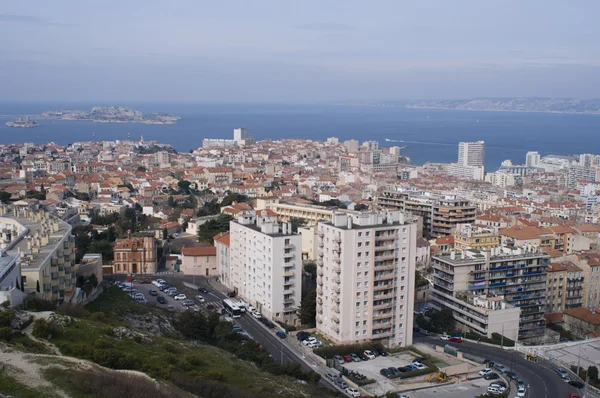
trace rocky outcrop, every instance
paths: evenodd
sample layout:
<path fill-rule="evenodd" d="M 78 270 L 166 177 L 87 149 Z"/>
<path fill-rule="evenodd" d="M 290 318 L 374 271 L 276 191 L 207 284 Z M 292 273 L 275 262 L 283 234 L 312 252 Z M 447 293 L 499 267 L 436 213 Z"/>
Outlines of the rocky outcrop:
<path fill-rule="evenodd" d="M 130 108 L 118 106 L 110 106 L 106 107 L 93 107 L 90 112 L 79 110 L 58 110 L 45 112 L 41 115 L 45 117 L 64 120 L 89 120 L 94 122 L 117 123 L 134 123 L 157 124 L 174 124 L 180 117 L 172 114 L 164 113 L 159 113 L 143 114 L 142 112 L 134 110 Z"/>

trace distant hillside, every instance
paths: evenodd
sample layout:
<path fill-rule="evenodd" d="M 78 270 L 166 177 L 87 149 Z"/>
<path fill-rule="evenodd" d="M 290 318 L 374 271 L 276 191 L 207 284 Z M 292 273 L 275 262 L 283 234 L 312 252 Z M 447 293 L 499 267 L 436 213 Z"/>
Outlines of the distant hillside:
<path fill-rule="evenodd" d="M 495 111 L 547 112 L 556 113 L 575 113 L 600 114 L 600 99 L 596 99 L 582 100 L 574 98 L 473 98 L 475 99 L 455 100 L 429 100 L 388 103 L 383 102 L 371 105 L 388 106 L 395 106 L 411 108 L 434 109 L 447 109 L 470 110 Z"/>

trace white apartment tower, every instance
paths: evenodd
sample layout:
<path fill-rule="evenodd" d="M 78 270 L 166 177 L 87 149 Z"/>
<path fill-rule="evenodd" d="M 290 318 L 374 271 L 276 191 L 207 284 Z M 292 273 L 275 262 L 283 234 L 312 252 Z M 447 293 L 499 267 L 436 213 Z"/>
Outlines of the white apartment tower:
<path fill-rule="evenodd" d="M 245 139 L 250 137 L 249 129 L 245 127 L 240 127 L 242 128 L 235 128 L 234 131 L 234 141 L 238 142 Z"/>
<path fill-rule="evenodd" d="M 458 164 L 461 166 L 469 166 L 480 167 L 484 166 L 485 154 L 485 141 L 479 141 L 475 142 L 459 142 L 458 159 Z"/>
<path fill-rule="evenodd" d="M 319 222 L 317 228 L 317 330 L 336 344 L 346 344 L 377 340 L 389 347 L 412 345 L 417 222 L 415 218 L 406 216 L 400 211 L 382 212 L 335 212 L 331 221 Z"/>
<path fill-rule="evenodd" d="M 526 166 L 529 167 L 539 167 L 540 162 L 541 158 L 540 154 L 536 151 L 528 151 L 526 155 Z"/>
<path fill-rule="evenodd" d="M 265 316 L 270 319 L 292 325 L 297 324 L 296 312 L 300 305 L 302 281 L 302 238 L 300 234 L 292 233 L 291 223 L 278 223 L 276 214 L 271 210 L 249 210 L 239 213 L 236 220 L 230 222 L 230 264 L 229 287 L 236 290 L 239 295 L 245 299 Z"/>

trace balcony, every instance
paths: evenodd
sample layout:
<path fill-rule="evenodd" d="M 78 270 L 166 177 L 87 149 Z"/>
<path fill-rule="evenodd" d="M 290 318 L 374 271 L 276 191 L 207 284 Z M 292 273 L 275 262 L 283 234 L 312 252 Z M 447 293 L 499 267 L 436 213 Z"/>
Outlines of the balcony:
<path fill-rule="evenodd" d="M 285 244 L 284 247 L 286 249 L 292 249 L 296 246 L 294 244 L 288 243 L 289 244 Z"/>
<path fill-rule="evenodd" d="M 381 313 L 377 313 L 373 314 L 372 319 L 375 320 L 387 319 L 392 317 L 393 315 L 394 314 L 390 311 L 391 312 Z"/>
<path fill-rule="evenodd" d="M 51 282 L 51 277 L 49 276 L 44 276 L 43 279 L 43 283 L 44 285 L 52 283 Z"/>
<path fill-rule="evenodd" d="M 391 337 L 393 333 L 391 332 L 393 331 L 386 331 L 388 332 L 374 333 L 372 335 L 372 339 L 382 339 Z"/>
<path fill-rule="evenodd" d="M 291 277 L 295 276 L 295 273 L 292 271 L 287 271 L 283 273 L 283 276 L 286 277 Z"/>
<path fill-rule="evenodd" d="M 332 300 L 336 303 L 339 304 L 341 301 L 340 297 L 338 296 L 337 296 Z"/>
<path fill-rule="evenodd" d="M 334 287 L 333 290 L 336 294 L 339 294 L 341 290 L 339 287 Z"/>
<path fill-rule="evenodd" d="M 294 284 L 293 280 L 289 279 L 289 280 L 284 281 L 284 286 L 289 286 Z"/>
<path fill-rule="evenodd" d="M 60 256 L 59 258 L 58 256 L 57 263 L 59 265 L 63 265 L 64 263 L 64 257 Z"/>
<path fill-rule="evenodd" d="M 388 241 L 392 240 L 396 240 L 396 234 L 383 234 L 376 236 L 375 241 L 378 242 Z"/>
<path fill-rule="evenodd" d="M 338 326 L 334 326 L 333 329 L 336 333 L 339 333 L 340 328 Z"/>
<path fill-rule="evenodd" d="M 287 252 L 283 254 L 283 258 L 293 258 L 294 256 L 295 255 L 291 252 Z"/>
<path fill-rule="evenodd" d="M 339 314 L 340 312 L 340 307 L 338 306 L 334 306 L 333 309 L 334 313 Z"/>
<path fill-rule="evenodd" d="M 334 322 L 339 323 L 340 321 L 339 317 L 337 315 L 333 315 L 332 318 Z"/>
<path fill-rule="evenodd" d="M 375 256 L 375 261 L 381 261 L 394 260 L 396 259 L 396 255 L 394 254 L 389 254 L 385 255 Z"/>
<path fill-rule="evenodd" d="M 341 243 L 341 237 L 340 237 L 336 235 L 333 240 L 333 241 L 337 243 Z"/>
<path fill-rule="evenodd" d="M 283 302 L 285 304 L 292 304 L 294 303 L 294 299 L 292 298 L 286 298 L 288 299 L 284 299 Z"/>
<path fill-rule="evenodd" d="M 319 277 L 318 279 L 317 277 L 317 284 L 320 286 L 324 285 L 323 284 L 323 278 Z"/>
<path fill-rule="evenodd" d="M 334 266 L 334 271 L 339 274 L 341 273 L 341 267 L 337 266 L 335 268 Z"/>
<path fill-rule="evenodd" d="M 318 250 L 318 256 L 321 258 L 325 255 L 324 254 L 322 250 Z M 316 261 L 318 262 L 320 261 L 322 266 L 322 263 L 323 265 L 322 259 L 321 259 L 320 259 Z"/>
<path fill-rule="evenodd" d="M 317 293 L 318 295 L 322 295 L 323 293 L 323 292 L 322 288 L 317 288 Z"/>
<path fill-rule="evenodd" d="M 317 323 L 321 323 L 323 322 L 322 315 L 317 315 L 316 319 L 317 321 Z"/>
<path fill-rule="evenodd" d="M 374 277 L 374 281 L 380 281 L 378 282 L 389 280 L 393 280 L 395 276 L 394 277 L 394 272 L 388 272 L 390 273 L 380 274 L 376 274 Z"/>
<path fill-rule="evenodd" d="M 320 248 L 323 248 L 324 246 L 324 242 L 322 241 L 321 240 L 318 244 L 319 249 Z M 318 253 L 321 255 L 322 255 L 322 252 Z"/>
<path fill-rule="evenodd" d="M 389 292 L 391 293 L 377 295 L 373 296 L 374 301 L 375 300 L 392 299 L 394 296 L 393 292 Z"/>
<path fill-rule="evenodd" d="M 385 303 L 376 305 L 373 306 L 373 310 L 389 309 L 393 308 L 393 302 L 390 301 L 389 303 Z"/>
<path fill-rule="evenodd" d="M 334 261 L 339 264 L 341 263 L 341 258 L 338 256 L 334 256 Z"/>
<path fill-rule="evenodd" d="M 322 231 L 320 231 L 317 233 L 318 237 L 323 238 L 324 236 L 324 232 Z"/>
<path fill-rule="evenodd" d="M 337 284 L 341 284 L 341 279 L 340 277 L 336 277 L 332 279 L 334 280 L 333 281 Z"/>
<path fill-rule="evenodd" d="M 322 308 L 319 308 L 317 311 L 318 314 L 323 314 L 323 312 Z"/>
<path fill-rule="evenodd" d="M 375 271 L 393 270 L 397 268 L 396 264 L 392 263 L 388 263 L 390 264 L 379 265 L 375 265 Z"/>
<path fill-rule="evenodd" d="M 321 270 L 318 271 L 318 276 L 322 277 L 324 274 L 325 273 Z"/>
<path fill-rule="evenodd" d="M 388 283 L 386 284 L 374 285 L 373 288 L 374 291 L 378 291 L 392 289 L 394 285 L 392 283 Z M 392 276 L 393 278 L 393 275 Z"/>
<path fill-rule="evenodd" d="M 58 273 L 58 268 L 57 266 L 53 266 L 50 268 L 50 272 L 53 273 Z"/>

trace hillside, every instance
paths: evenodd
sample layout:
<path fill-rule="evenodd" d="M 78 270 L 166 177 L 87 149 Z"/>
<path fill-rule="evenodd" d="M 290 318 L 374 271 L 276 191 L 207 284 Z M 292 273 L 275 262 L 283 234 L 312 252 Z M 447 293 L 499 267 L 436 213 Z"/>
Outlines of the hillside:
<path fill-rule="evenodd" d="M 313 383 L 318 380 L 295 366 L 280 367 L 262 348 L 250 340 L 244 341 L 231 331 L 231 323 L 189 312 L 176 316 L 160 309 L 135 303 L 118 288 L 110 287 L 95 301 L 85 307 L 60 307 L 57 312 L 32 313 L 38 320 L 11 338 L 3 337 L 9 342 L 0 344 L 0 393 L 23 397 L 101 397 L 112 398 L 116 396 L 141 397 L 188 397 L 197 396 L 211 398 L 234 396 L 238 398 L 328 396 L 328 391 Z M 51 335 L 49 341 L 36 337 Z M 299 382 L 298 377 L 310 382 Z"/>

